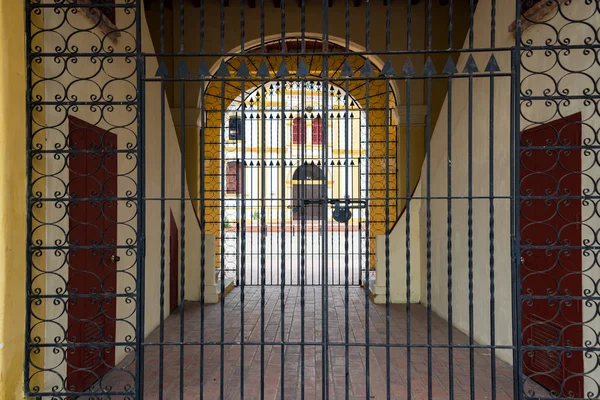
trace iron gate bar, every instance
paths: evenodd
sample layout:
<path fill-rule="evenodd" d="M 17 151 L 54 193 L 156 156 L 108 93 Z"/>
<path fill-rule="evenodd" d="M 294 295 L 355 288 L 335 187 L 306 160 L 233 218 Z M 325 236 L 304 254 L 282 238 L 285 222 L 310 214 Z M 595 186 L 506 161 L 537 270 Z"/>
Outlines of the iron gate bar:
<path fill-rule="evenodd" d="M 494 198 L 495 194 L 494 187 L 494 133 L 494 120 L 495 88 L 494 81 L 496 72 L 493 68 L 490 72 L 490 90 L 489 113 L 489 151 L 488 155 L 489 159 L 489 194 L 490 198 L 489 205 L 489 253 L 490 269 L 489 273 L 490 285 L 490 339 L 492 392 L 492 400 L 496 400 L 497 396 L 496 381 L 496 345 L 495 330 L 496 328 L 495 317 L 495 248 L 494 244 L 495 238 L 494 230 L 495 226 L 495 217 Z M 493 50 L 496 45 L 496 0 L 492 0 L 490 46 Z"/>
<path fill-rule="evenodd" d="M 427 377 L 428 393 L 428 400 L 432 400 L 433 390 L 433 376 L 432 363 L 433 361 L 431 343 L 432 345 L 431 288 L 431 202 L 430 198 L 431 194 L 431 138 L 432 133 L 431 126 L 431 112 L 429 111 L 426 117 L 426 172 L 426 178 L 427 182 L 426 189 L 427 198 L 426 203 L 426 280 L 427 314 L 427 336 L 428 352 L 427 356 L 428 364 Z M 432 0 L 428 0 L 427 33 L 428 38 L 427 49 L 431 50 L 433 46 L 432 27 L 433 22 L 432 17 Z M 427 109 L 431 111 L 432 94 L 431 83 L 431 79 L 427 79 L 426 89 L 427 105 Z M 436 71 L 429 71 L 430 76 Z M 430 55 L 427 62 L 431 61 Z M 450 33 L 449 37 L 453 36 Z"/>
<path fill-rule="evenodd" d="M 410 400 L 412 391 L 411 344 L 411 329 L 410 318 L 411 305 L 410 301 L 411 271 L 410 229 L 411 214 L 410 213 L 411 199 L 406 199 L 405 211 L 406 215 L 405 243 L 406 259 L 406 320 L 406 333 L 407 353 L 406 361 L 407 369 L 407 398 Z M 410 71 L 407 58 L 406 67 L 401 72 L 407 75 L 406 84 L 406 182 L 406 194 L 411 193 L 410 182 L 410 153 L 411 131 L 411 81 L 414 71 Z M 412 50 L 412 40 L 411 36 L 412 30 L 412 1 L 407 1 L 407 43 L 406 45 L 408 50 Z"/>
<path fill-rule="evenodd" d="M 321 299 L 323 316 L 322 321 L 322 352 L 321 356 L 322 366 L 322 398 L 325 399 L 329 397 L 329 350 L 328 313 L 329 309 L 328 294 L 328 263 L 327 250 L 328 216 L 326 203 L 322 203 L 320 211 L 322 220 L 321 224 L 322 236 L 323 237 L 321 249 L 322 267 L 321 289 L 322 293 Z M 329 84 L 324 81 L 322 93 L 323 98 L 322 101 L 324 112 L 322 118 L 323 131 L 321 143 L 322 149 L 322 164 L 324 168 L 325 179 L 321 182 L 322 188 L 322 194 L 328 200 L 328 189 L 329 171 L 327 167 L 329 132 L 328 116 Z M 322 0 L 322 50 L 329 49 L 329 10 L 327 0 Z M 328 53 L 322 57 L 322 63 L 321 72 L 322 76 L 329 76 L 329 64 Z M 306 138 L 302 139 L 305 143 Z"/>
<path fill-rule="evenodd" d="M 142 166 L 137 166 L 137 202 L 139 210 L 137 221 L 138 234 L 137 265 L 136 277 L 138 277 L 136 290 L 137 294 L 136 333 L 135 338 L 136 344 L 135 348 L 136 352 L 136 377 L 137 379 L 135 387 L 136 394 L 143 396 L 144 360 L 144 349 L 143 342 L 145 337 L 144 322 L 144 310 L 145 282 L 145 258 L 146 248 L 145 203 L 143 199 L 145 192 L 145 172 L 143 168 L 146 162 L 145 155 L 145 123 L 144 106 L 145 94 L 143 78 L 145 75 L 145 59 L 142 55 L 141 41 L 137 39 L 135 50 L 137 69 L 137 86 L 136 97 L 138 102 L 136 115 L 138 126 L 137 136 L 138 142 L 138 154 Z M 141 6 L 139 2 L 135 3 L 135 23 L 136 37 L 141 39 Z"/>
<path fill-rule="evenodd" d="M 370 244 L 369 235 L 370 228 L 369 219 L 369 174 L 365 174 L 365 189 L 367 193 L 367 206 L 365 210 L 365 246 L 365 275 L 363 280 L 365 289 L 365 344 L 365 398 L 369 398 L 371 394 L 370 385 L 370 337 L 369 324 L 370 320 L 369 315 L 369 298 L 370 282 L 369 275 L 371 255 L 369 248 Z M 365 75 L 361 69 L 361 76 L 365 78 L 365 124 L 367 128 L 366 140 L 368 143 L 369 135 L 368 130 L 370 117 L 369 109 L 370 105 L 369 86 L 371 76 Z M 365 50 L 370 52 L 370 1 L 365 2 Z M 367 170 L 369 169 L 370 151 L 370 147 L 367 142 L 366 153 Z M 329 75 L 324 74 L 325 78 Z"/>
<path fill-rule="evenodd" d="M 452 301 L 453 297 L 452 288 L 453 277 L 452 252 L 453 247 L 452 240 L 452 166 L 451 161 L 453 157 L 452 150 L 452 118 L 453 80 L 456 69 L 446 68 L 442 71 L 448 74 L 447 109 L 447 148 L 448 160 L 451 160 L 447 164 L 447 220 L 447 284 L 447 313 L 448 321 L 447 325 L 448 345 L 448 357 L 449 361 L 448 374 L 449 395 L 450 400 L 454 399 L 454 385 L 453 374 L 454 370 L 453 343 L 453 314 Z M 448 36 L 448 47 L 453 48 L 453 0 L 451 0 L 451 5 L 449 9 Z"/>
<path fill-rule="evenodd" d="M 469 334 L 469 345 L 473 345 L 474 326 L 473 293 L 473 201 L 472 197 L 473 193 L 473 117 L 473 79 L 471 74 L 476 71 L 469 67 L 468 94 L 468 191 L 468 281 L 468 288 L 469 296 L 468 300 L 469 314 L 468 318 Z M 469 0 L 469 47 L 470 50 L 474 47 L 474 4 L 473 0 Z M 469 366 L 470 390 L 471 398 L 475 397 L 474 366 L 474 351 L 470 347 L 469 354 Z"/>
<path fill-rule="evenodd" d="M 206 113 L 201 113 L 199 117 L 199 172 L 200 176 L 199 183 L 200 231 L 201 251 L 200 255 L 201 263 L 201 289 L 200 300 L 201 304 L 200 315 L 200 361 L 199 372 L 200 400 L 204 400 L 204 390 L 205 330 L 206 270 L 206 189 L 206 182 L 204 178 L 206 175 L 206 156 L 204 151 L 206 144 Z M 199 15 L 200 25 L 200 54 L 204 53 L 205 38 L 204 34 L 205 26 L 205 3 L 203 0 L 200 5 Z M 200 109 L 205 110 L 205 80 L 200 80 Z M 161 0 L 161 19 L 164 15 L 164 1 Z M 245 265 L 245 259 L 241 258 L 242 270 Z M 200 75 L 204 78 L 208 78 L 203 71 Z M 242 291 L 241 300 L 243 306 L 243 293 Z M 240 315 L 244 315 L 243 307 Z M 243 333 L 244 328 L 242 323 L 241 330 Z M 243 335 L 242 337 L 242 350 L 243 348 Z"/>
<path fill-rule="evenodd" d="M 242 180 L 241 183 L 241 212 L 244 218 L 241 218 L 241 229 L 242 233 L 241 244 L 241 284 L 240 301 L 241 303 L 240 316 L 240 399 L 244 400 L 244 390 L 245 342 L 245 293 L 244 293 L 246 281 L 246 187 L 246 164 L 244 160 L 246 159 L 246 142 L 247 138 L 246 133 L 246 103 L 244 99 L 245 93 L 245 79 L 241 80 L 241 110 L 242 128 L 241 173 Z M 245 0 L 240 0 L 240 10 L 241 32 L 240 34 L 241 50 L 242 55 L 245 50 Z"/>
<path fill-rule="evenodd" d="M 513 280 L 513 327 L 518 327 L 513 332 L 513 343 L 515 347 L 513 354 L 513 374 L 514 396 L 519 399 L 523 394 L 522 365 L 523 361 L 521 345 L 522 345 L 521 296 L 521 290 L 520 267 L 519 263 L 521 252 L 517 246 L 521 246 L 520 221 L 519 214 L 521 209 L 520 188 L 520 150 L 520 113 L 516 113 L 520 106 L 519 97 L 521 93 L 521 79 L 520 75 L 521 61 L 521 22 L 518 17 L 516 24 L 515 46 L 511 58 L 511 71 L 514 75 L 511 95 L 511 123 L 511 141 L 513 152 L 511 152 L 511 193 L 514 197 L 512 204 L 514 208 L 512 216 L 513 239 L 511 248 Z M 516 16 L 521 15 L 521 4 L 519 0 L 516 5 Z"/>
<path fill-rule="evenodd" d="M 350 387 L 350 371 L 349 340 L 350 336 L 349 327 L 349 273 L 348 269 L 349 265 L 348 247 L 349 233 L 348 221 L 346 219 L 344 229 L 344 247 L 345 251 L 344 258 L 344 272 L 345 276 L 344 285 L 344 341 L 345 349 L 344 353 L 345 383 L 346 388 Z M 349 163 L 348 143 L 352 143 L 350 147 L 353 147 L 353 142 L 349 142 L 349 106 L 350 102 L 349 93 L 349 83 L 346 79 L 345 83 L 344 104 L 344 129 L 345 157 L 345 166 L 344 170 L 346 183 L 345 190 L 346 207 L 350 206 L 348 200 L 350 197 L 348 189 L 349 175 L 348 167 Z M 346 51 L 349 51 L 350 45 L 350 39 L 349 35 L 350 25 L 350 9 L 349 0 L 346 0 L 345 15 L 345 43 Z M 350 395 L 346 389 L 345 397 L 348 399 Z M 354 282 L 354 267 L 352 277 Z M 358 273 L 360 277 L 360 265 Z"/>

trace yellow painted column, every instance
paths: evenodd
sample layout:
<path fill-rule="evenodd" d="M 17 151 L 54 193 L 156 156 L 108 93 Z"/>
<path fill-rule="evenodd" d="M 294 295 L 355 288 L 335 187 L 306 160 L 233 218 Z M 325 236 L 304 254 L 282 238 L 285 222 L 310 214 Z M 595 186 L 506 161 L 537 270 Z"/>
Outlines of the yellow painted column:
<path fill-rule="evenodd" d="M 25 95 L 26 89 L 24 7 L 23 1 L 7 0 L 0 0 L 0 399 L 16 399 L 23 398 L 23 374 L 25 323 L 26 232 L 26 110 Z"/>

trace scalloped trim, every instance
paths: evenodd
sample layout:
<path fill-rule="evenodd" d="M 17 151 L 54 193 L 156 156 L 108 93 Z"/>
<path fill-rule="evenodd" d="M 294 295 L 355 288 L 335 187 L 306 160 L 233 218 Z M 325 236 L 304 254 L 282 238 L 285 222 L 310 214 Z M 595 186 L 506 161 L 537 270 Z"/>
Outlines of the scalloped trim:
<path fill-rule="evenodd" d="M 105 14 L 95 9 L 83 7 L 78 7 L 78 10 L 99 29 L 103 34 L 111 39 L 115 44 L 118 43 L 118 38 L 121 37 L 121 33 L 117 29 L 117 28 L 108 18 Z M 91 0 L 77 0 L 77 4 L 87 4 L 92 5 Z"/>
<path fill-rule="evenodd" d="M 535 24 L 542 21 L 544 17 L 557 8 L 561 4 L 565 1 L 563 0 L 554 0 L 552 4 L 548 5 L 546 0 L 542 0 L 530 9 L 526 11 L 524 15 L 522 15 L 520 19 L 521 25 L 521 32 L 525 31 L 526 29 Z M 508 32 L 516 32 L 517 21 L 515 20 L 508 28 Z"/>

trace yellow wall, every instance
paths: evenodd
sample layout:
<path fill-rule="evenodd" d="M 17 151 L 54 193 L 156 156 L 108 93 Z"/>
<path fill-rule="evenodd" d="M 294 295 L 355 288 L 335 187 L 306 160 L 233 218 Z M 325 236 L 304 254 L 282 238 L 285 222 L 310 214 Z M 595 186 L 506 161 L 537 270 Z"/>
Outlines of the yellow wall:
<path fill-rule="evenodd" d="M 22 397 L 24 345 L 25 307 L 25 279 L 26 197 L 26 177 L 25 173 L 26 157 L 25 149 L 26 127 L 25 97 L 26 89 L 24 24 L 24 7 L 22 2 L 5 0 L 0 2 L 0 202 L 0 399 L 10 399 Z"/>

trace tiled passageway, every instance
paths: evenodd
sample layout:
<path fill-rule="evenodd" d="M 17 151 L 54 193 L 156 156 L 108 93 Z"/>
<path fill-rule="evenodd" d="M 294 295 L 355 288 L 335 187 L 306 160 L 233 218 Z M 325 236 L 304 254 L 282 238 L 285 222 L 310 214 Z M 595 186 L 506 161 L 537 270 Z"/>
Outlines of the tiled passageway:
<path fill-rule="evenodd" d="M 183 338 L 186 346 L 164 345 L 163 399 L 199 399 L 201 368 L 203 363 L 205 399 L 219 399 L 221 379 L 226 399 L 240 399 L 241 331 L 241 290 L 236 288 L 226 297 L 223 312 L 224 329 L 221 334 L 221 304 L 207 305 L 204 310 L 205 342 L 215 343 L 205 345 L 203 362 L 200 355 L 200 342 L 201 308 L 199 303 L 185 303 L 183 310 Z M 285 287 L 284 335 L 286 343 L 282 364 L 280 345 L 264 345 L 264 377 L 265 399 L 281 399 L 281 369 L 284 368 L 284 399 L 301 399 L 301 346 L 297 343 L 303 340 L 309 343 L 304 345 L 304 395 L 306 399 L 322 399 L 322 299 L 320 287 L 305 287 L 304 336 L 302 340 L 301 288 Z M 432 343 L 443 346 L 432 348 L 430 365 L 427 348 L 419 345 L 427 344 L 427 309 L 421 305 L 410 305 L 410 343 L 416 347 L 410 349 L 411 368 L 410 389 L 412 399 L 427 399 L 428 365 L 432 367 L 433 399 L 449 399 L 449 354 L 447 346 L 448 326 L 444 320 L 431 314 Z M 245 288 L 244 311 L 244 340 L 249 343 L 244 345 L 244 399 L 260 399 L 261 365 L 261 287 Z M 365 297 L 362 288 L 351 287 L 349 291 L 348 318 L 349 399 L 364 399 L 366 370 L 365 347 Z M 328 325 L 329 355 L 329 399 L 345 399 L 345 347 L 338 345 L 345 342 L 345 293 L 343 287 L 329 287 Z M 370 381 L 372 399 L 386 399 L 386 350 L 384 346 L 386 337 L 385 306 L 374 305 L 369 301 Z M 151 344 L 159 342 L 160 330 L 156 329 L 146 340 L 144 381 L 145 385 L 144 399 L 159 399 L 159 347 Z M 281 341 L 280 287 L 265 287 L 264 343 Z M 390 351 L 391 399 L 406 399 L 408 389 L 407 348 L 393 347 Z M 476 349 L 474 360 L 475 399 L 492 399 L 491 349 Z M 453 349 L 453 389 L 456 399 L 470 399 L 469 348 L 459 347 Z M 390 344 L 407 344 L 407 305 L 391 305 Z M 512 399 L 512 366 L 497 359 L 495 384 L 496 400 Z M 181 313 L 176 311 L 165 321 L 164 343 L 180 342 Z M 123 371 L 105 377 L 103 384 L 118 389 L 131 382 L 131 375 Z M 454 328 L 453 337 L 455 345 L 468 344 L 468 338 Z M 543 395 L 539 387 L 528 383 L 528 395 Z M 133 368 L 132 358 L 128 358 L 121 364 Z M 180 388 L 181 364 L 183 361 L 183 388 Z M 222 334 L 226 344 L 220 347 Z M 219 369 L 223 361 L 223 378 Z"/>

